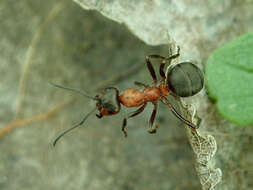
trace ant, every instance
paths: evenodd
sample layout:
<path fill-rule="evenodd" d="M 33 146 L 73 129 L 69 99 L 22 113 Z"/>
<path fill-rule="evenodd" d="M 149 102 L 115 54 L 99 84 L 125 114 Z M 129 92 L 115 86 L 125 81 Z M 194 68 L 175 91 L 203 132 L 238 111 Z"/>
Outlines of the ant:
<path fill-rule="evenodd" d="M 99 118 L 106 116 L 111 116 L 119 113 L 122 105 L 126 107 L 139 107 L 137 110 L 132 112 L 123 119 L 122 127 L 121 129 L 125 137 L 127 137 L 126 127 L 127 125 L 127 120 L 132 117 L 136 116 L 141 113 L 149 102 L 153 104 L 154 107 L 149 122 L 150 130 L 147 131 L 150 133 L 156 133 L 157 125 L 153 128 L 152 127 L 156 116 L 157 106 L 159 100 L 168 106 L 174 115 L 184 123 L 195 130 L 199 127 L 189 121 L 179 114 L 172 104 L 168 101 L 167 96 L 171 95 L 177 98 L 184 97 L 189 97 L 198 93 L 203 88 L 204 82 L 203 72 L 196 66 L 190 62 L 184 62 L 172 65 L 168 68 L 167 77 L 164 71 L 165 64 L 167 63 L 171 64 L 172 60 L 180 56 L 180 48 L 178 45 L 177 49 L 177 53 L 166 58 L 160 55 L 152 55 L 146 56 L 146 64 L 153 80 L 153 85 L 150 86 L 140 82 L 136 82 L 134 84 L 145 88 L 141 91 L 135 88 L 129 88 L 120 93 L 118 89 L 114 87 L 109 87 L 102 90 L 102 92 L 94 97 L 92 97 L 77 89 L 69 88 L 52 83 L 51 84 L 59 88 L 74 91 L 96 101 L 96 107 L 83 118 L 83 120 L 76 125 L 60 134 L 55 140 L 53 144 L 55 146 L 58 140 L 68 132 L 82 125 L 86 120 L 94 111 L 98 110 L 100 113 L 95 115 Z M 159 71 L 161 78 L 159 85 L 155 71 L 151 63 L 151 59 L 161 59 Z"/>

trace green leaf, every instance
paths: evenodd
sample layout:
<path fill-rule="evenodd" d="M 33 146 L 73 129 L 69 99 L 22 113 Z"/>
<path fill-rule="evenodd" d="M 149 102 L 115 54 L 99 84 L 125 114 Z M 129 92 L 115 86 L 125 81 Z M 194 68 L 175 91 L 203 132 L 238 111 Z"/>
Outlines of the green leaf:
<path fill-rule="evenodd" d="M 216 100 L 217 106 L 219 111 L 225 118 L 238 125 L 243 126 L 253 125 L 253 33 L 247 33 L 237 38 L 226 44 L 214 51 L 207 61 L 205 70 L 206 74 L 206 83 L 210 96 Z"/>

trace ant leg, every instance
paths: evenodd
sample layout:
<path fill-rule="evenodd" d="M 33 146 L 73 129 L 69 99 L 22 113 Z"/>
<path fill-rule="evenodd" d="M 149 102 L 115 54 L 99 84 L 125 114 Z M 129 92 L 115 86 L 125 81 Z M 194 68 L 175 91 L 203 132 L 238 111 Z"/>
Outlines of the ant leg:
<path fill-rule="evenodd" d="M 166 78 L 165 71 L 164 73 L 164 69 L 166 62 L 166 60 L 169 60 L 169 65 L 171 61 L 171 60 L 176 58 L 180 56 L 180 48 L 181 47 L 177 46 L 178 49 L 176 54 L 172 55 L 167 58 L 164 57 L 160 55 L 155 54 L 147 56 L 150 58 L 161 59 L 161 61 L 159 71 L 161 78 L 162 76 L 162 81 L 165 82 Z"/>
<path fill-rule="evenodd" d="M 149 86 L 143 83 L 136 81 L 134 83 L 135 85 L 140 86 L 145 88 L 149 87 Z"/>
<path fill-rule="evenodd" d="M 146 63 L 150 73 L 153 79 L 154 84 L 156 85 L 157 83 L 157 79 L 154 68 L 153 67 L 150 60 L 151 56 L 146 56 Z"/>
<path fill-rule="evenodd" d="M 148 56 L 150 60 L 150 58 L 161 59 L 162 60 L 160 64 L 160 69 L 159 70 L 161 78 L 162 76 L 162 81 L 165 81 L 166 78 L 164 70 L 164 67 L 166 63 L 166 58 L 160 55 L 155 54 L 151 55 Z"/>
<path fill-rule="evenodd" d="M 162 77 L 162 81 L 165 82 L 166 78 L 165 72 L 164 71 L 164 67 L 166 63 L 165 59 L 163 59 L 160 64 L 159 73 L 160 71 L 160 76 Z"/>
<path fill-rule="evenodd" d="M 164 97 L 163 96 L 162 101 L 163 103 L 167 105 L 168 105 L 168 106 L 171 110 L 174 115 L 185 124 L 192 128 L 194 130 L 195 130 L 199 127 L 197 126 L 183 117 L 183 116 L 179 114 L 171 103 Z"/>
<path fill-rule="evenodd" d="M 139 109 L 131 113 L 130 114 L 130 115 L 124 118 L 122 126 L 122 132 L 123 132 L 125 137 L 127 137 L 127 132 L 125 130 L 127 123 L 127 119 L 135 116 L 141 113 L 145 108 L 147 104 L 148 103 L 144 103 Z"/>
<path fill-rule="evenodd" d="M 147 131 L 152 134 L 152 133 L 156 133 L 156 129 L 158 128 L 158 124 L 157 126 L 156 124 L 154 128 L 152 128 L 156 115 L 157 111 L 157 102 L 155 102 L 153 103 L 154 107 L 150 118 L 149 123 L 150 130 Z"/>
<path fill-rule="evenodd" d="M 159 126 L 156 124 L 155 125 L 152 129 L 151 129 L 147 131 L 151 134 L 157 133 L 156 132 Z"/>

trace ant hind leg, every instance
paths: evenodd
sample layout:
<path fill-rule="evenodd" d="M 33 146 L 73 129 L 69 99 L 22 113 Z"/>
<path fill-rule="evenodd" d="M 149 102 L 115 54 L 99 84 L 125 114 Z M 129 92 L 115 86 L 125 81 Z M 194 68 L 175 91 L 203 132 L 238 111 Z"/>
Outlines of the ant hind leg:
<path fill-rule="evenodd" d="M 150 60 L 152 58 L 157 59 L 161 59 L 159 71 L 161 78 L 162 76 L 162 81 L 165 81 L 166 78 L 164 70 L 164 67 L 166 63 L 166 58 L 160 55 L 155 54 L 151 55 L 150 55 L 146 57 Z"/>
<path fill-rule="evenodd" d="M 190 128 L 191 126 L 191 129 L 195 130 L 199 127 L 197 126 L 193 123 L 184 118 L 181 114 L 179 114 L 172 104 L 166 99 L 168 98 L 163 97 L 162 102 L 167 105 L 168 105 L 168 106 L 171 110 L 174 115 L 185 124 L 189 126 Z"/>
<path fill-rule="evenodd" d="M 152 55 L 148 56 L 146 56 L 146 63 L 150 73 L 153 79 L 154 85 L 158 84 L 157 83 L 157 78 L 155 72 L 155 71 L 151 63 L 150 58 L 152 58 Z"/>

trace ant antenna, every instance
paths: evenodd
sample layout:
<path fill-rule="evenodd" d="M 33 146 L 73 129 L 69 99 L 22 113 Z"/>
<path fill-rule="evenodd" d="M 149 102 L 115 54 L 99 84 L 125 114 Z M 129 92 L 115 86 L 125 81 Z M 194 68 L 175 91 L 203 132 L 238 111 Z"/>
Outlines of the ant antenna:
<path fill-rule="evenodd" d="M 82 125 L 91 114 L 95 111 L 96 111 L 97 108 L 95 108 L 87 114 L 82 120 L 82 121 L 70 128 L 63 132 L 54 140 L 53 145 L 54 146 L 55 146 L 59 139 L 65 135 L 65 134 L 74 129 Z"/>
<path fill-rule="evenodd" d="M 50 84 L 56 87 L 71 91 L 76 92 L 88 98 L 95 100 L 97 100 L 97 98 L 92 97 L 88 95 L 84 92 L 78 89 L 71 88 L 62 86 L 54 83 L 53 82 L 49 82 Z"/>

